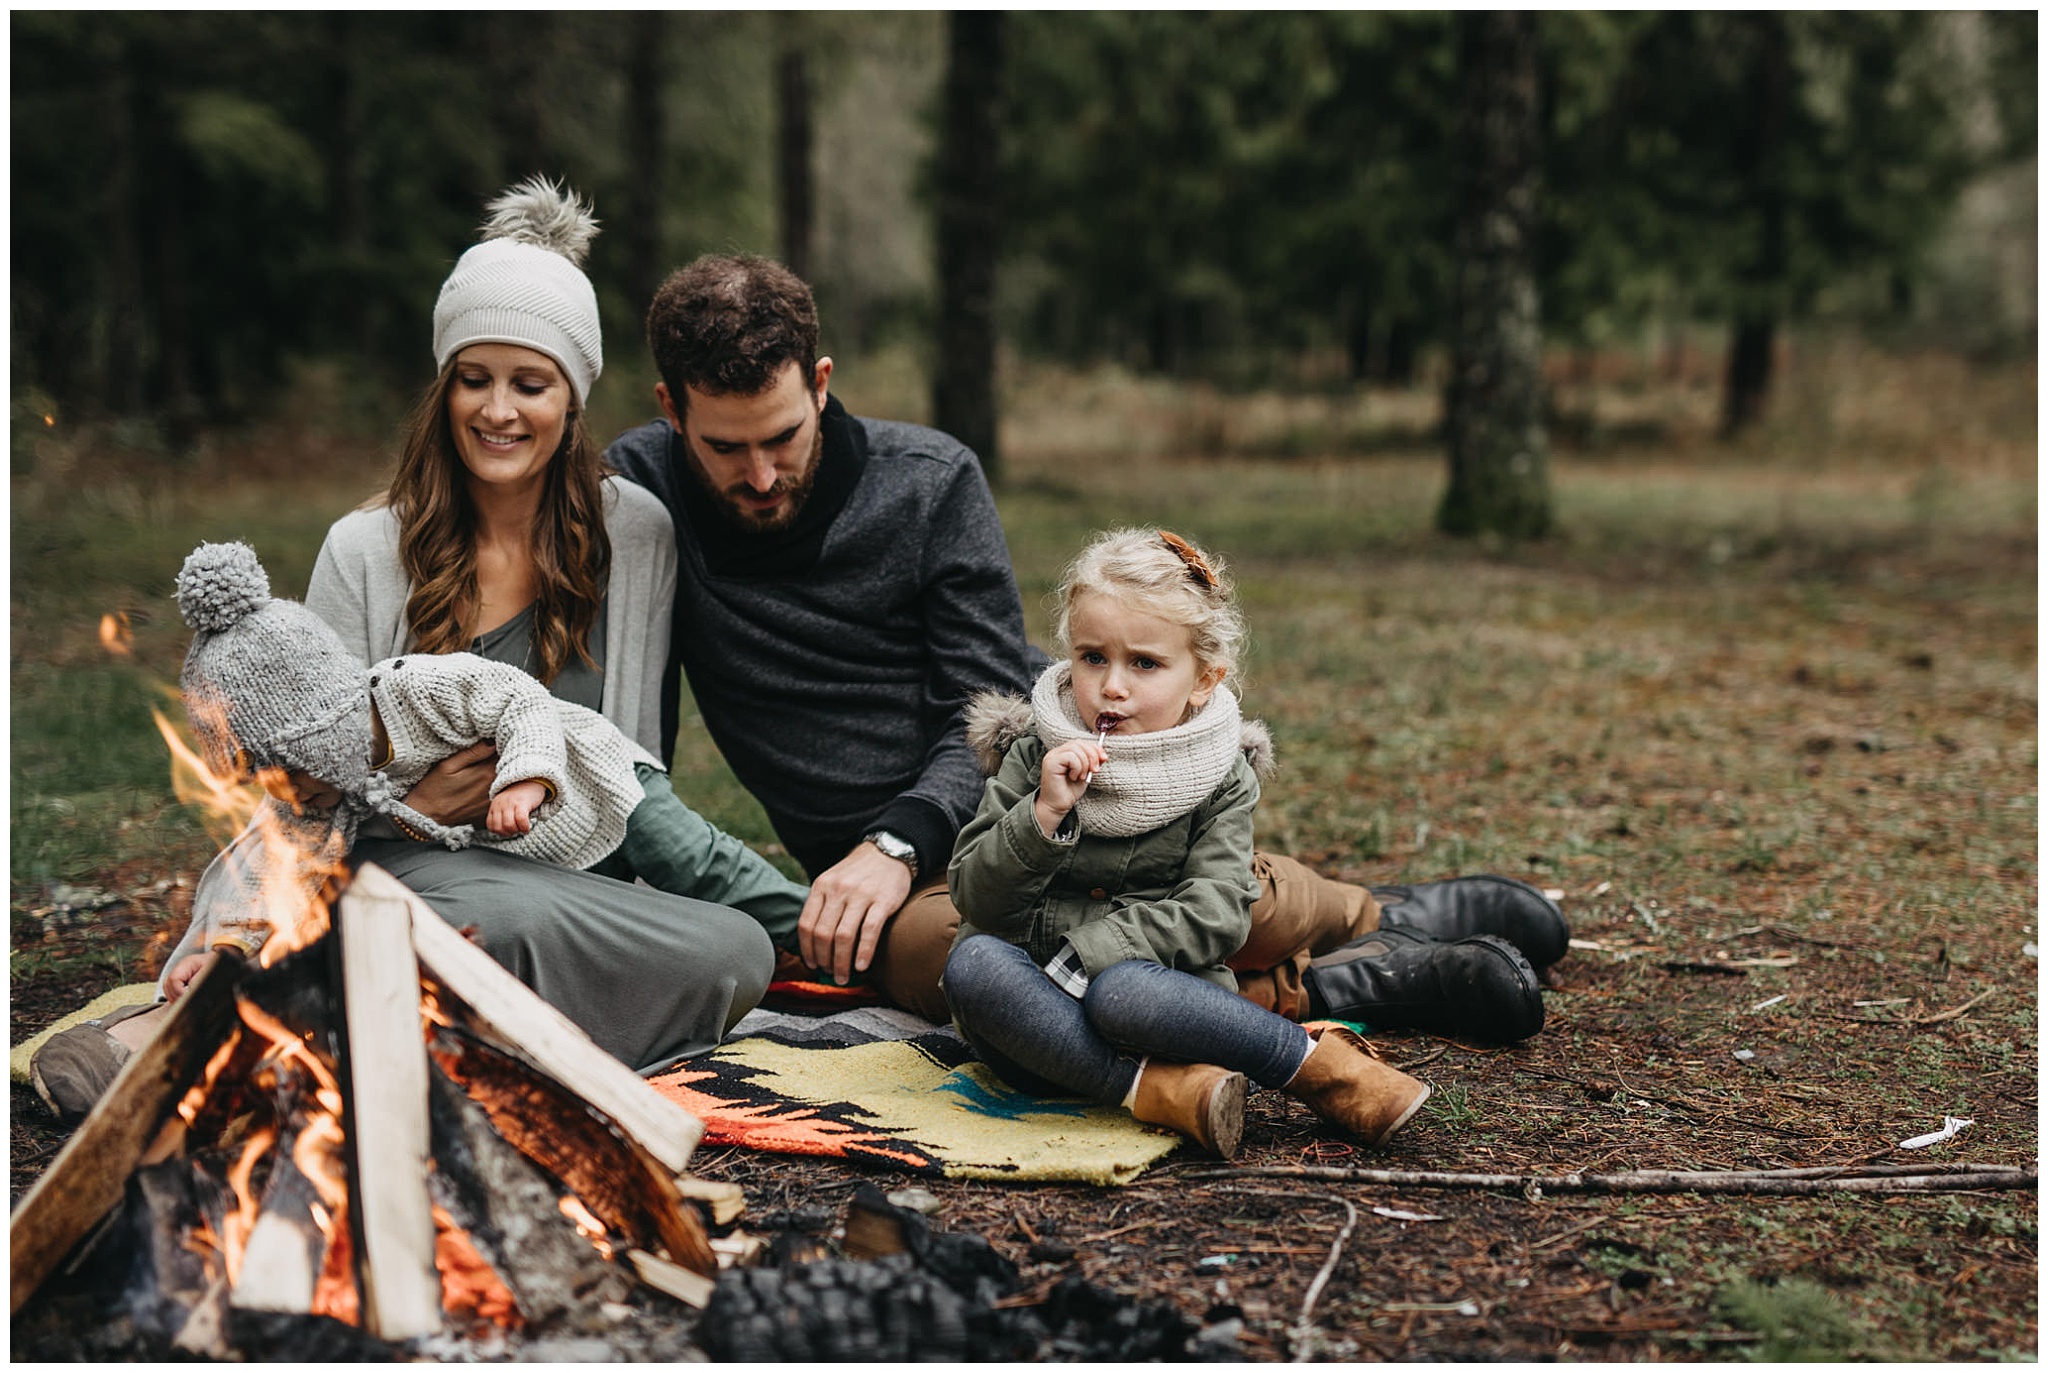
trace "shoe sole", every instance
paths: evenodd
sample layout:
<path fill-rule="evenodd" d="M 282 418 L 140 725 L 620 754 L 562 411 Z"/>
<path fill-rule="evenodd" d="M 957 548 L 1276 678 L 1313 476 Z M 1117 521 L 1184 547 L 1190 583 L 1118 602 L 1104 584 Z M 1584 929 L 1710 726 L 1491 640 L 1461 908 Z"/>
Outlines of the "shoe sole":
<path fill-rule="evenodd" d="M 1213 1150 L 1218 1157 L 1226 1161 L 1234 1160 L 1241 1148 L 1248 1088 L 1247 1080 L 1243 1074 L 1231 1073 L 1211 1093 L 1206 1104 L 1205 1121 Z"/>
<path fill-rule="evenodd" d="M 1432 1094 L 1433 1090 L 1428 1084 L 1424 1083 L 1421 1091 L 1399 1117 L 1382 1131 L 1369 1143 L 1376 1145 L 1383 1143 L 1389 1139 L 1416 1115 Z"/>

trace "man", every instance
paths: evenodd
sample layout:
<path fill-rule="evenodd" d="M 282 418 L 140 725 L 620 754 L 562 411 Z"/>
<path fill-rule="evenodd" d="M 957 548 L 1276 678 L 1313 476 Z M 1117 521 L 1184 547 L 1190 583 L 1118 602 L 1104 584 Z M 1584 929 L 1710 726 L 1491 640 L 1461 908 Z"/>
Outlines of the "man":
<path fill-rule="evenodd" d="M 842 983 L 864 973 L 892 1002 L 939 1022 L 948 1018 L 938 981 L 958 923 L 944 884 L 953 841 L 978 804 L 984 784 L 959 723 L 967 700 L 982 689 L 1026 693 L 1045 658 L 1024 639 L 1021 604 L 1000 522 L 975 455 L 951 437 L 926 427 L 852 417 L 828 392 L 833 360 L 818 355 L 818 324 L 810 288 L 780 264 L 753 256 L 705 256 L 670 277 L 657 294 L 646 321 L 663 418 L 625 433 L 605 452 L 608 463 L 664 500 L 675 522 L 679 564 L 663 725 L 664 751 L 673 752 L 680 671 L 687 673 L 700 715 L 734 773 L 755 797 L 813 884 L 794 941 L 802 962 Z M 1542 1008 L 1534 970 L 1510 938 L 1545 965 L 1565 952 L 1565 926 L 1555 907 L 1527 885 L 1493 877 L 1386 890 L 1386 907 L 1367 889 L 1328 881 L 1287 858 L 1260 853 L 1253 934 L 1236 961 L 1244 995 L 1284 1014 L 1330 1016 L 1514 1041 L 1540 1029 Z"/>

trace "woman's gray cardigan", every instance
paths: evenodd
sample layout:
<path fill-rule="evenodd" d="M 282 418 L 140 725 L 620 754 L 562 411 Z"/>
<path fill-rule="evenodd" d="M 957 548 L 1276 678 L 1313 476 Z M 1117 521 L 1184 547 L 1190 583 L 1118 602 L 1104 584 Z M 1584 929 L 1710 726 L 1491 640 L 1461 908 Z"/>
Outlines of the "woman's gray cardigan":
<path fill-rule="evenodd" d="M 604 676 L 600 712 L 667 768 L 670 760 L 661 757 L 661 681 L 666 662 L 677 565 L 673 526 L 664 505 L 644 488 L 613 476 L 602 483 L 606 525 L 611 544 L 611 571 L 606 603 Z M 334 522 L 320 551 L 305 602 L 366 665 L 415 650 L 404 609 L 411 589 L 399 555 L 397 518 L 387 506 L 357 510 Z"/>

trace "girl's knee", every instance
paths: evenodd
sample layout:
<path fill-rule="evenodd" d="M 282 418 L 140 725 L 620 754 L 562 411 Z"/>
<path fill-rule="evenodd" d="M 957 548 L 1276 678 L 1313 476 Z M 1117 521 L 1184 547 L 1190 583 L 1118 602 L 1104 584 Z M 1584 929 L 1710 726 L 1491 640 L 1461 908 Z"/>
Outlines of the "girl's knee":
<path fill-rule="evenodd" d="M 946 959 L 941 985 L 947 1000 L 956 1008 L 980 1005 L 990 998 L 1006 976 L 1013 973 L 1016 960 L 1021 951 L 994 936 L 975 934 L 955 945 Z"/>
<path fill-rule="evenodd" d="M 1092 977 L 1083 1000 L 1083 1008 L 1090 1022 L 1113 1041 L 1146 1029 L 1155 1017 L 1161 1002 L 1161 974 L 1171 974 L 1161 965 L 1142 960 L 1128 960 L 1111 965 Z"/>

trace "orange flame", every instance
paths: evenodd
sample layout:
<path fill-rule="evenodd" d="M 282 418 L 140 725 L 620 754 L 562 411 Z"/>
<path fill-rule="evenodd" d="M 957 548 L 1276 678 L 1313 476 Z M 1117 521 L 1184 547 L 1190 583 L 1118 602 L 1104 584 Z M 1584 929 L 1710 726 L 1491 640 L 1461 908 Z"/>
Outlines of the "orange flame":
<path fill-rule="evenodd" d="M 130 656 L 132 648 L 132 632 L 125 613 L 107 613 L 102 616 L 99 628 L 100 643 L 109 653 L 119 656 Z"/>
<path fill-rule="evenodd" d="M 258 784 L 216 774 L 181 730 L 154 707 L 150 712 L 171 754 L 173 790 L 180 802 L 199 807 L 210 837 L 225 846 L 246 827 L 265 794 Z"/>
<path fill-rule="evenodd" d="M 602 1256 L 608 1259 L 612 1258 L 614 1251 L 606 1228 L 576 1196 L 564 1194 L 558 1204 L 560 1212 L 574 1224 L 579 1233 L 589 1240 Z"/>
<path fill-rule="evenodd" d="M 525 1323 L 514 1296 L 473 1245 L 471 1239 L 438 1204 L 431 1209 L 436 1227 L 435 1264 L 442 1278 L 443 1307 L 452 1314 L 489 1320 L 507 1328 L 518 1329 Z"/>
<path fill-rule="evenodd" d="M 277 769 L 258 769 L 253 781 L 215 771 L 185 734 L 154 708 L 151 714 L 171 753 L 173 789 L 181 802 L 197 807 L 210 836 L 224 847 L 224 859 L 241 873 L 254 873 L 255 899 L 273 931 L 258 959 L 267 967 L 289 952 L 310 944 L 329 928 L 328 908 L 319 893 L 329 881 L 346 878 L 346 856 L 338 830 L 315 841 L 316 829 L 296 837 L 287 831 L 283 809 L 261 805 L 266 794 L 290 794 Z M 192 711 L 220 713 L 218 704 L 196 699 L 187 703 Z"/>
<path fill-rule="evenodd" d="M 228 1282 L 231 1287 L 238 1281 L 241 1264 L 248 1238 L 254 1227 L 259 1209 L 258 1201 L 250 1182 L 256 1164 L 275 1142 L 277 1132 L 274 1126 L 264 1126 L 253 1134 L 243 1152 L 228 1172 L 227 1179 L 237 1203 L 236 1210 L 224 1218 L 222 1229 L 222 1246 Z"/>

